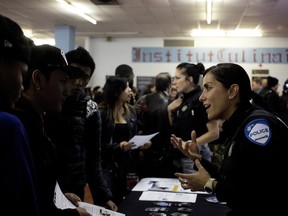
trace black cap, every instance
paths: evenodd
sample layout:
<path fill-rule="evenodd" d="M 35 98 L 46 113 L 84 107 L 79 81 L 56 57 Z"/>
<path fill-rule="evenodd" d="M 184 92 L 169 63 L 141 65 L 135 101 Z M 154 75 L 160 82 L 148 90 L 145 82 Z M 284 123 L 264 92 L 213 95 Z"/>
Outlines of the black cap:
<path fill-rule="evenodd" d="M 15 61 L 19 60 L 24 62 L 28 64 L 30 59 L 30 47 L 28 42 L 27 37 L 25 37 L 21 28 L 18 24 L 9 18 L 4 16 L 0 15 L 0 55 L 3 59 L 11 61 Z"/>
<path fill-rule="evenodd" d="M 30 68 L 37 69 L 49 67 L 62 68 L 68 68 L 68 65 L 64 52 L 60 49 L 56 47 L 49 45 L 41 45 L 39 46 L 33 46 L 31 49 L 31 60 L 29 66 Z"/>
<path fill-rule="evenodd" d="M 267 79 L 267 87 L 270 88 L 276 86 L 278 83 L 279 82 L 277 78 L 270 76 L 268 76 Z"/>
<path fill-rule="evenodd" d="M 29 67 L 29 69 L 41 69 L 45 68 L 58 69 L 63 71 L 66 72 L 70 79 L 82 78 L 87 76 L 81 68 L 70 66 L 68 66 L 67 60 L 64 52 L 60 49 L 54 46 L 49 45 L 45 44 L 46 45 L 35 46 L 31 48 L 31 59 Z"/>

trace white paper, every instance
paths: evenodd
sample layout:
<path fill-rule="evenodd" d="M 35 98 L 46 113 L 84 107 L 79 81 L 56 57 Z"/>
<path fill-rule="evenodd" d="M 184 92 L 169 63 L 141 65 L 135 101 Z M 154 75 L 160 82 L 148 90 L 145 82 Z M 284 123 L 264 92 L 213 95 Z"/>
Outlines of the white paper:
<path fill-rule="evenodd" d="M 76 208 L 72 203 L 72 202 L 68 200 L 62 192 L 59 186 L 58 182 L 57 182 L 55 187 L 54 196 L 54 202 L 57 207 L 61 209 L 65 209 L 69 208 L 72 209 Z"/>
<path fill-rule="evenodd" d="M 102 215 L 109 216 L 125 216 L 125 214 L 106 209 L 106 208 L 88 203 L 83 202 L 79 202 L 79 206 L 83 208 L 88 212 L 94 216 L 104 216 Z M 72 209 L 76 208 L 65 196 L 62 192 L 60 188 L 58 183 L 56 183 L 54 194 L 54 202 L 57 207 L 61 209 L 63 209 L 72 208 Z"/>
<path fill-rule="evenodd" d="M 164 192 L 148 191 L 144 191 L 140 197 L 139 200 L 144 201 L 159 201 L 178 202 L 185 202 L 194 203 L 196 202 L 197 194 L 179 193 Z"/>
<path fill-rule="evenodd" d="M 88 212 L 94 216 L 125 216 L 125 214 L 124 214 L 107 209 L 106 208 L 95 205 L 88 203 L 83 202 L 79 202 L 79 206 L 83 208 Z"/>
<path fill-rule="evenodd" d="M 129 142 L 133 142 L 134 144 L 133 148 L 131 149 L 135 149 L 141 146 L 142 146 L 155 136 L 160 132 L 156 132 L 156 133 L 148 135 L 135 135 L 131 140 L 130 138 Z"/>
<path fill-rule="evenodd" d="M 132 190 L 133 191 L 156 191 L 171 192 L 180 193 L 207 194 L 207 192 L 203 191 L 192 191 L 188 189 L 184 190 L 181 186 L 181 184 L 177 178 L 143 178 L 138 182 Z"/>

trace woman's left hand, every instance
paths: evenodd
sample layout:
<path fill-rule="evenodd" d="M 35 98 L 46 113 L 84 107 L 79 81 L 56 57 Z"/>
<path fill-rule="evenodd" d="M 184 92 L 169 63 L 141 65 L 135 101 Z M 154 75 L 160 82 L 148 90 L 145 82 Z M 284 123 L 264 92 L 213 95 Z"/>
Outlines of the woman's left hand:
<path fill-rule="evenodd" d="M 184 189 L 189 189 L 192 191 L 202 191 L 204 190 L 204 186 L 208 180 L 211 176 L 210 175 L 201 164 L 199 160 L 195 160 L 195 164 L 198 169 L 198 171 L 194 173 L 190 174 L 179 173 L 175 173 L 175 174 L 178 178 L 179 182 L 181 183 L 181 187 Z"/>

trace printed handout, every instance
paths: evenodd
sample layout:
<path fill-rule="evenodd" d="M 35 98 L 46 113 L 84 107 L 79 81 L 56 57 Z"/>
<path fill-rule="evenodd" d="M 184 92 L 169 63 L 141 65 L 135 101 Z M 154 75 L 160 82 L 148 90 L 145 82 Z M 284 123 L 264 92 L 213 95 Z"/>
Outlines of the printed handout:
<path fill-rule="evenodd" d="M 83 208 L 88 212 L 94 216 L 125 216 L 125 214 L 124 214 L 107 209 L 103 207 L 99 206 L 84 202 L 79 202 L 79 206 Z M 62 192 L 60 188 L 58 183 L 57 183 L 55 188 L 54 197 L 54 202 L 57 207 L 61 209 L 63 209 L 72 208 L 72 209 L 76 208 L 65 196 Z"/>
<path fill-rule="evenodd" d="M 133 148 L 131 149 L 135 149 L 141 146 L 142 146 L 155 136 L 160 132 L 157 132 L 149 135 L 135 135 L 131 140 L 130 138 L 129 142 L 133 142 L 134 144 Z"/>
<path fill-rule="evenodd" d="M 132 190 L 133 191 L 159 191 L 168 192 L 183 193 L 204 194 L 202 193 L 207 194 L 207 192 L 201 191 L 195 191 L 193 192 L 189 190 L 185 190 L 182 188 L 180 183 L 178 179 L 176 178 L 142 178 Z"/>
<path fill-rule="evenodd" d="M 178 202 L 185 202 L 194 203 L 196 202 L 197 194 L 179 193 L 164 192 L 148 191 L 144 191 L 141 195 L 139 199 L 139 200 L 144 201 L 159 201 Z"/>

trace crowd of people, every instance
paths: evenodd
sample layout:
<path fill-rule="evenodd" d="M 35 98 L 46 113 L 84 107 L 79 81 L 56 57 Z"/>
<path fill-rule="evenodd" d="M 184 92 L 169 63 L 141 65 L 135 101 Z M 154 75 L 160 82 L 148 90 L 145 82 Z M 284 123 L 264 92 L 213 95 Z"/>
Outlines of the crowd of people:
<path fill-rule="evenodd" d="M 19 208 L 13 208 L 14 203 L 8 199 L 4 199 L 4 206 L 13 209 L 13 214 L 37 216 L 67 215 L 91 216 L 86 210 L 78 206 L 78 202 L 85 199 L 85 187 L 89 187 L 94 204 L 118 211 L 118 206 L 140 179 L 150 177 L 178 178 L 184 189 L 205 191 L 214 194 L 219 201 L 226 202 L 230 210 L 228 215 L 265 214 L 285 211 L 281 194 L 288 192 L 283 182 L 284 178 L 287 133 L 288 93 L 288 79 L 284 84 L 282 96 L 277 92 L 279 84 L 276 77 L 268 76 L 265 83 L 256 79 L 251 82 L 247 73 L 240 65 L 232 63 L 221 63 L 206 69 L 202 63 L 181 63 L 177 66 L 173 78 L 168 71 L 155 75 L 154 90 L 141 95 L 134 85 L 134 75 L 133 68 L 125 63 L 115 67 L 115 75 L 108 77 L 103 88 L 99 86 L 91 91 L 87 87 L 96 66 L 92 56 L 82 46 L 65 53 L 55 46 L 47 45 L 36 46 L 26 37 L 18 24 L 5 16 L 0 16 L 0 148 L 0 170 L 2 174 L 0 192 L 5 197 L 10 197 L 9 193 L 14 193 Z M 75 205 L 75 209 L 59 209 L 54 202 L 54 189 L 58 183 L 65 196 Z M 147 135 L 160 132 L 143 146 L 137 148 L 130 140 L 134 135 Z M 219 159 L 215 162 L 215 152 L 210 148 L 213 143 L 220 145 Z"/>

